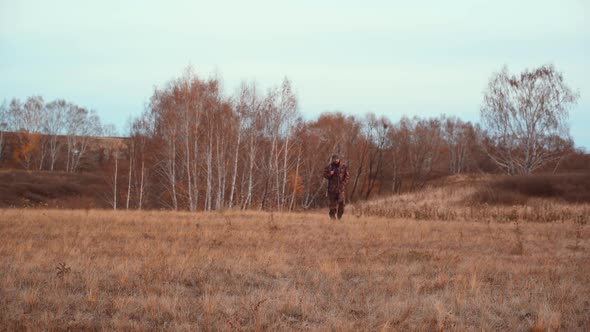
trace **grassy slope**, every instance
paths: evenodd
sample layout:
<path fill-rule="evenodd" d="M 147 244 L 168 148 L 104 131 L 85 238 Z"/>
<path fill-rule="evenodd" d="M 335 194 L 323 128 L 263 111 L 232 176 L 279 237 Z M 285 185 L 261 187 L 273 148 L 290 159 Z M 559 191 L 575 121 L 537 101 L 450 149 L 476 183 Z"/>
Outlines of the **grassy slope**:
<path fill-rule="evenodd" d="M 203 213 L 28 210 L 0 210 L 0 327 L 7 330 L 30 329 L 165 329 L 192 330 L 196 329 L 345 330 L 512 330 L 543 329 L 590 330 L 590 229 L 580 223 L 494 223 L 425 221 L 347 216 L 343 223 L 329 222 L 324 214 Z M 63 274 L 56 269 L 59 263 L 65 263 Z"/>
<path fill-rule="evenodd" d="M 406 218 L 422 220 L 479 221 L 515 222 L 519 220 L 530 222 L 590 222 L 590 172 L 580 174 L 548 175 L 521 177 L 483 176 L 468 176 L 462 175 L 448 177 L 421 191 L 386 197 L 357 203 L 352 206 L 352 213 L 358 216 L 377 216 L 393 218 Z"/>
<path fill-rule="evenodd" d="M 104 176 L 100 173 L 76 173 L 17 170 L 0 170 L 0 207 L 34 207 L 67 208 L 103 208 L 108 207 L 105 199 L 99 195 L 110 191 Z"/>

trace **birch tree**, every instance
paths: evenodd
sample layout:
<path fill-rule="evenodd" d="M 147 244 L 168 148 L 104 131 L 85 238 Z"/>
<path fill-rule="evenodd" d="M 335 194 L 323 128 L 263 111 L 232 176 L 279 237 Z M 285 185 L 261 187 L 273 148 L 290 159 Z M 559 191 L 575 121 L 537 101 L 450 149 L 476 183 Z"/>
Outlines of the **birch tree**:
<path fill-rule="evenodd" d="M 44 151 L 38 147 L 41 141 L 43 118 L 43 112 L 45 105 L 43 98 L 40 96 L 30 96 L 23 105 L 18 99 L 13 99 L 10 103 L 8 110 L 10 121 L 17 132 L 17 137 L 19 146 L 16 151 L 15 156 L 20 164 L 26 169 L 31 169 L 35 160 L 35 154 Z M 37 154 L 37 160 L 42 164 L 43 158 Z"/>
<path fill-rule="evenodd" d="M 72 105 L 67 108 L 66 116 L 67 120 L 66 131 L 67 153 L 66 171 L 71 172 L 75 172 L 79 169 L 81 160 L 85 156 L 90 142 L 92 138 L 101 134 L 102 128 L 100 120 L 94 111 L 91 111 L 75 105 Z"/>
<path fill-rule="evenodd" d="M 251 89 L 245 82 L 243 82 L 238 93 L 238 99 L 235 107 L 237 119 L 236 138 L 234 149 L 233 166 L 232 176 L 230 188 L 230 194 L 228 204 L 228 209 L 233 207 L 234 196 L 236 192 L 236 185 L 240 152 L 241 144 L 243 133 L 243 124 L 248 112 L 248 100 L 250 99 Z"/>
<path fill-rule="evenodd" d="M 278 111 L 280 115 L 280 129 L 284 143 L 283 153 L 282 180 L 280 194 L 279 210 L 283 210 L 289 195 L 286 191 L 287 187 L 289 168 L 289 154 L 290 142 L 294 126 L 297 119 L 297 99 L 293 90 L 291 83 L 288 78 L 284 78 L 280 91 L 278 103 Z"/>
<path fill-rule="evenodd" d="M 3 154 L 5 143 L 5 138 L 4 133 L 9 130 L 8 115 L 8 107 L 5 101 L 0 106 L 0 163 L 3 159 Z"/>
<path fill-rule="evenodd" d="M 407 164 L 408 150 L 408 143 L 409 135 L 406 127 L 402 128 L 398 122 L 390 127 L 388 134 L 388 145 L 391 155 L 391 192 L 395 194 L 401 193 L 403 182 L 403 172 L 404 168 Z"/>
<path fill-rule="evenodd" d="M 485 146 L 489 156 L 497 166 L 509 174 L 529 174 L 546 164 L 560 158 L 572 144 L 568 124 L 569 111 L 579 98 L 579 94 L 571 89 L 565 82 L 562 74 L 555 69 L 551 64 L 530 70 L 525 70 L 516 75 L 509 73 L 506 66 L 499 72 L 492 75 L 485 92 L 480 114 L 482 126 L 487 132 L 488 139 Z"/>
<path fill-rule="evenodd" d="M 408 164 L 410 179 L 410 190 L 418 189 L 422 188 L 432 173 L 441 155 L 441 147 L 443 143 L 440 122 L 438 119 L 422 119 L 415 117 L 411 119 L 402 119 L 402 125 L 406 127 L 408 138 Z"/>
<path fill-rule="evenodd" d="M 149 189 L 149 185 L 150 173 L 148 167 L 153 162 L 148 156 L 148 150 L 150 147 L 150 138 L 153 138 L 153 121 L 151 121 L 149 113 L 145 112 L 132 123 L 130 139 L 132 141 L 133 149 L 133 154 L 132 154 L 135 178 L 134 179 L 135 187 L 136 205 L 139 211 L 143 208 L 147 190 Z"/>
<path fill-rule="evenodd" d="M 54 171 L 56 162 L 57 162 L 60 152 L 62 148 L 63 142 L 59 137 L 65 133 L 64 129 L 66 125 L 66 117 L 68 110 L 72 106 L 63 99 L 59 99 L 48 103 L 46 109 L 45 132 L 48 137 L 49 170 Z"/>
<path fill-rule="evenodd" d="M 257 165 L 259 146 L 262 137 L 263 125 L 262 100 L 258 94 L 255 83 L 251 83 L 245 92 L 244 101 L 244 112 L 243 117 L 245 134 L 248 140 L 247 161 L 247 181 L 245 198 L 243 204 L 243 208 L 251 208 L 253 203 L 253 192 L 255 188 L 255 169 Z"/>
<path fill-rule="evenodd" d="M 113 187 L 112 200 L 112 204 L 113 210 L 117 210 L 117 199 L 118 193 L 117 189 L 118 179 L 118 161 L 119 157 L 118 156 L 118 152 L 113 153 L 114 165 L 114 169 L 113 182 L 112 189 Z"/>
<path fill-rule="evenodd" d="M 473 153 L 476 145 L 479 144 L 477 135 L 474 126 L 469 122 L 464 122 L 456 117 L 451 117 L 449 118 L 441 117 L 442 127 L 442 134 L 447 146 L 448 154 L 448 169 L 450 174 L 459 174 L 468 170 L 473 158 Z"/>
<path fill-rule="evenodd" d="M 129 145 L 129 150 L 128 177 L 128 181 L 126 197 L 126 210 L 129 210 L 130 206 L 131 193 L 133 169 L 134 165 L 133 163 L 134 159 L 135 151 L 134 141 L 131 141 Z"/>

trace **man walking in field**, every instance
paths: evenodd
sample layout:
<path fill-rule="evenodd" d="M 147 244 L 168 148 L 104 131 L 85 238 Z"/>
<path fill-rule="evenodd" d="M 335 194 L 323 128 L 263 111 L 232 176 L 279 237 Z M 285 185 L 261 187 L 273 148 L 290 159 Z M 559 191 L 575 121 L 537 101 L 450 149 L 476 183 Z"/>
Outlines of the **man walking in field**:
<path fill-rule="evenodd" d="M 340 156 L 337 154 L 333 154 L 331 163 L 324 169 L 324 176 L 328 181 L 327 193 L 329 202 L 329 214 L 331 219 L 341 219 L 344 212 L 345 202 L 345 191 L 349 176 L 348 168 L 345 164 L 340 162 Z"/>

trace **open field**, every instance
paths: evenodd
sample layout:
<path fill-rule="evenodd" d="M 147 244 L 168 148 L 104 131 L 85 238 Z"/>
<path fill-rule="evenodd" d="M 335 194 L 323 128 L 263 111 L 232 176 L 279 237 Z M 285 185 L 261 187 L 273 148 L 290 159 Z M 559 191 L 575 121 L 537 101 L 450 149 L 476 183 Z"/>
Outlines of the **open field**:
<path fill-rule="evenodd" d="M 311 213 L 276 214 L 251 212 L 234 212 L 199 214 L 168 212 L 118 212 L 94 210 L 37 210 L 9 209 L 0 211 L 0 325 L 4 330 L 60 330 L 64 329 L 119 330 L 137 329 L 214 330 L 385 330 L 590 330 L 590 226 L 575 222 L 513 223 L 395 219 L 347 216 L 342 223 L 330 222 L 323 214 Z"/>

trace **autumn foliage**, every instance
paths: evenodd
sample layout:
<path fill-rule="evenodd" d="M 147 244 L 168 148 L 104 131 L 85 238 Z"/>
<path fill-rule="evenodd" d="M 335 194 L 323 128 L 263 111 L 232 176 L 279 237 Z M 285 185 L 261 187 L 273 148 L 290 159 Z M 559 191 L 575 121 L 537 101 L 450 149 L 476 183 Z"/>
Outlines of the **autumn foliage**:
<path fill-rule="evenodd" d="M 453 116 L 423 117 L 402 117 L 397 121 L 370 113 L 360 117 L 331 111 L 313 119 L 304 119 L 293 84 L 286 77 L 281 84 L 263 90 L 254 82 L 244 82 L 232 93 L 223 90 L 220 76 L 201 78 L 188 67 L 181 75 L 154 89 L 143 113 L 131 120 L 121 143 L 105 144 L 96 137 L 115 135 L 112 126 L 102 125 L 95 112 L 63 100 L 45 102 L 41 96 L 32 96 L 23 103 L 16 98 L 0 107 L 0 166 L 17 168 L 71 172 L 88 171 L 102 174 L 109 188 L 103 195 L 113 208 L 140 209 L 160 208 L 189 211 L 234 209 L 289 210 L 305 210 L 324 205 L 326 188 L 321 172 L 332 153 L 340 153 L 351 171 L 346 200 L 351 202 L 419 190 L 435 179 L 454 174 L 507 172 L 511 173 L 555 173 L 560 171 L 588 169 L 588 156 L 583 150 L 575 149 L 564 124 L 569 106 L 575 102 L 576 96 L 565 84 L 558 86 L 569 94 L 566 99 L 559 99 L 562 94 L 536 88 L 534 84 L 557 82 L 563 84 L 563 77 L 552 67 L 542 67 L 538 70 L 523 73 L 518 82 L 506 70 L 492 76 L 482 109 L 483 127 Z M 536 104 L 540 104 L 545 96 L 551 97 L 559 119 L 551 133 L 533 133 L 542 141 L 549 137 L 559 145 L 546 144 L 522 138 L 520 132 L 502 136 L 502 124 L 493 117 L 511 121 L 506 111 L 531 104 L 517 98 L 521 88 L 530 90 Z M 521 160 L 525 155 L 524 147 L 537 154 L 534 163 Z M 555 115 L 551 108 L 539 109 L 539 117 Z M 509 90 L 514 98 L 502 99 L 501 88 Z M 527 122 L 526 110 L 513 121 Z M 500 160 L 497 153 L 513 158 Z"/>

